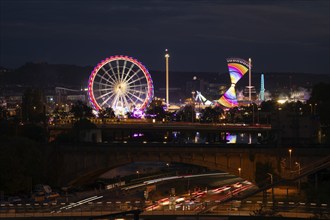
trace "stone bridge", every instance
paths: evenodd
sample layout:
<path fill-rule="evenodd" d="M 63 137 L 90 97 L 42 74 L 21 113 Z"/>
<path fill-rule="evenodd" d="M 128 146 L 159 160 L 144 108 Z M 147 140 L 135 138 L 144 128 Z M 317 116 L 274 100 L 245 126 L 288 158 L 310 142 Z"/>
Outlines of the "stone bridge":
<path fill-rule="evenodd" d="M 201 166 L 216 170 L 227 172 L 255 182 L 257 168 L 258 164 L 269 164 L 274 174 L 279 176 L 284 177 L 290 172 L 298 172 L 300 168 L 295 165 L 295 162 L 299 162 L 301 169 L 306 165 L 308 165 L 329 154 L 330 149 L 323 146 L 314 146 L 301 148 L 268 146 L 269 145 L 247 144 L 194 144 L 148 143 L 131 143 L 124 142 L 118 143 L 97 144 L 95 143 L 73 144 L 56 144 L 51 146 L 49 161 L 52 165 L 51 172 L 55 182 L 60 186 L 64 186 L 95 178 L 113 168 L 125 165 L 134 162 L 153 161 L 174 162 L 183 163 Z"/>

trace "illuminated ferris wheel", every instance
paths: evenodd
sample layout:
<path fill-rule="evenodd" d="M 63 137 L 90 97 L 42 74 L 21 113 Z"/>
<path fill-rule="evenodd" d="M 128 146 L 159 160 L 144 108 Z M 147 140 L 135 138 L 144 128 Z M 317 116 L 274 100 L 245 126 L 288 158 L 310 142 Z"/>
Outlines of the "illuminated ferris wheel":
<path fill-rule="evenodd" d="M 154 91 L 152 79 L 147 69 L 140 62 L 133 58 L 126 56 L 118 55 L 120 56 L 112 56 L 100 62 L 94 69 L 90 76 L 88 84 L 88 90 L 89 98 L 95 110 L 106 109 L 108 106 L 114 109 L 116 115 L 124 114 L 130 111 L 137 110 L 144 110 L 152 100 Z"/>

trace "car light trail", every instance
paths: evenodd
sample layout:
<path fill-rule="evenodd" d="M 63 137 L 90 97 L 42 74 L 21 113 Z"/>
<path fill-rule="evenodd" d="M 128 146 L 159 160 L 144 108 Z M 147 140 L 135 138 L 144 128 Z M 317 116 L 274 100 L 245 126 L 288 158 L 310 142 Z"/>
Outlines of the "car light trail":
<path fill-rule="evenodd" d="M 65 209 L 67 210 L 73 208 L 84 204 L 98 199 L 103 198 L 103 196 L 92 196 L 94 197 L 90 197 L 71 204 L 60 208 L 60 210 Z"/>

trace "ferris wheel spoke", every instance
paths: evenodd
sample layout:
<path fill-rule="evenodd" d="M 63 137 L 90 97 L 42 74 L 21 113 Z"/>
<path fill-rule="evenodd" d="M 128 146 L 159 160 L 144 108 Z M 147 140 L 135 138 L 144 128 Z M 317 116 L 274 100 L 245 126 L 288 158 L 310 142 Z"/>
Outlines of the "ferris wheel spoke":
<path fill-rule="evenodd" d="M 110 77 L 112 80 L 111 82 L 109 79 L 110 78 L 106 78 L 102 75 L 97 75 L 98 77 L 106 81 L 112 85 L 114 84 L 114 81 L 113 81 L 112 77 Z M 110 76 L 107 72 L 105 73 L 109 76 Z"/>
<path fill-rule="evenodd" d="M 117 94 L 115 100 L 116 100 L 115 105 L 117 107 L 121 107 L 120 104 L 121 104 L 120 100 L 120 96 L 121 95 Z"/>
<path fill-rule="evenodd" d="M 117 77 L 118 81 L 120 81 L 121 77 L 120 76 L 120 69 L 119 60 L 116 60 L 117 69 L 118 79 Z"/>
<path fill-rule="evenodd" d="M 114 80 L 115 82 L 118 81 L 117 76 L 116 78 L 116 73 L 115 73 L 113 68 L 111 64 L 111 62 L 108 63 L 108 64 L 112 73 L 114 78 L 116 79 Z"/>
<path fill-rule="evenodd" d="M 125 106 L 129 106 L 129 102 L 128 104 L 127 100 L 125 96 L 122 96 L 121 99 L 122 99 L 122 103 L 126 104 L 125 105 Z"/>
<path fill-rule="evenodd" d="M 137 71 L 132 74 L 132 76 L 128 77 L 130 78 L 126 80 L 126 82 L 130 82 L 131 79 L 141 71 L 141 69 L 138 69 Z"/>
<path fill-rule="evenodd" d="M 126 106 L 126 101 L 125 96 L 121 96 L 120 99 L 121 99 L 121 103 L 125 105 L 123 106 Z"/>
<path fill-rule="evenodd" d="M 119 96 L 120 95 L 116 94 L 111 104 L 111 106 L 115 109 L 116 109 L 118 101 Z"/>
<path fill-rule="evenodd" d="M 110 72 L 104 69 L 106 68 L 102 67 L 102 69 L 106 74 L 109 78 L 108 77 L 108 81 L 110 78 L 113 83 L 115 82 L 115 79 L 108 73 Z M 99 77 L 101 77 L 100 75 Z M 109 80 L 109 82 L 110 82 L 110 81 Z"/>
<path fill-rule="evenodd" d="M 136 106 L 137 105 L 135 101 L 128 95 L 126 96 L 130 99 L 134 106 Z"/>
<path fill-rule="evenodd" d="M 131 91 L 143 91 L 143 88 L 141 87 L 128 87 L 128 89 L 126 90 Z"/>
<path fill-rule="evenodd" d="M 102 85 L 106 87 L 110 87 L 112 85 L 109 85 L 104 83 L 98 82 L 94 82 L 94 84 Z M 111 88 L 112 88 L 113 87 L 111 87 Z"/>
<path fill-rule="evenodd" d="M 136 92 L 137 93 L 141 93 L 139 94 L 144 93 L 144 91 L 132 89 L 127 90 L 129 91 Z"/>
<path fill-rule="evenodd" d="M 123 107 L 123 103 L 122 98 L 121 96 L 118 96 L 118 100 L 117 105 L 118 106 L 122 108 Z"/>
<path fill-rule="evenodd" d="M 125 105 L 123 97 L 121 95 L 120 100 L 121 100 L 120 104 L 121 102 L 121 107 L 124 108 L 125 108 Z"/>
<path fill-rule="evenodd" d="M 126 74 L 123 80 L 124 81 L 126 81 L 127 78 L 135 65 L 133 62 L 130 68 Z"/>
<path fill-rule="evenodd" d="M 101 106 L 102 106 L 110 100 L 110 99 L 114 94 L 114 93 L 108 97 L 102 102 Z"/>
<path fill-rule="evenodd" d="M 133 85 L 129 85 L 129 88 L 134 88 L 143 87 L 147 87 L 147 84 L 135 84 Z"/>
<path fill-rule="evenodd" d="M 115 81 L 109 73 L 105 73 L 107 74 L 109 78 L 108 79 L 103 76 L 99 76 L 103 79 L 106 80 L 112 85 L 116 84 L 115 83 Z"/>
<path fill-rule="evenodd" d="M 123 66 L 123 68 L 121 76 L 121 81 L 123 81 L 125 74 L 126 66 L 127 62 L 125 59 Z"/>
<path fill-rule="evenodd" d="M 109 91 L 107 90 L 113 91 L 113 88 L 105 88 L 103 89 L 98 89 L 98 91 Z"/>
<path fill-rule="evenodd" d="M 122 96 L 118 95 L 116 106 L 122 108 L 123 106 L 122 99 L 121 101 L 121 97 Z"/>
<path fill-rule="evenodd" d="M 137 99 L 142 102 L 143 102 L 145 101 L 141 98 L 137 96 L 129 91 L 128 92 L 128 93 L 135 97 Z"/>
<path fill-rule="evenodd" d="M 99 99 L 104 97 L 114 92 L 112 91 L 105 93 L 98 97 L 95 98 L 98 99 Z"/>
<path fill-rule="evenodd" d="M 129 85 L 133 83 L 142 79 L 144 79 L 144 77 L 140 77 L 132 81 L 128 82 L 128 86 Z"/>

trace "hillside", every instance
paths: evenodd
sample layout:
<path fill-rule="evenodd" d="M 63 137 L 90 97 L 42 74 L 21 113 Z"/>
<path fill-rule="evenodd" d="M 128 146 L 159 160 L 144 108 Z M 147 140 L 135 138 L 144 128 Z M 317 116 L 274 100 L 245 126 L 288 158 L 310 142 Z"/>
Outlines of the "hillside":
<path fill-rule="evenodd" d="M 14 70 L 10 70 L 0 66 L 0 86 L 3 88 L 11 85 L 30 86 L 46 88 L 58 86 L 62 86 L 70 88 L 83 88 L 87 86 L 89 76 L 93 69 L 93 66 L 84 66 L 86 67 L 72 65 L 60 64 L 36 63 L 26 63 L 26 64 Z M 296 73 L 268 73 L 264 73 L 265 77 L 265 89 L 274 92 L 281 90 L 290 88 L 294 89 L 300 87 L 310 88 L 314 85 L 321 82 L 330 83 L 330 75 L 318 74 Z M 197 72 L 184 72 L 170 71 L 170 87 L 185 90 L 186 83 L 192 80 L 194 76 L 209 83 L 219 83 L 227 85 L 230 85 L 229 74 L 227 73 Z M 165 72 L 163 71 L 149 70 L 154 83 L 155 92 L 165 87 Z M 252 75 L 252 83 L 258 91 L 260 87 L 260 73 L 253 72 Z M 248 73 L 238 82 L 237 87 L 243 87 L 248 84 Z"/>

